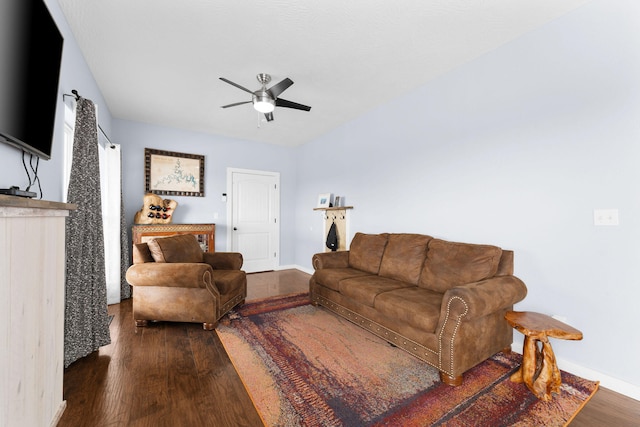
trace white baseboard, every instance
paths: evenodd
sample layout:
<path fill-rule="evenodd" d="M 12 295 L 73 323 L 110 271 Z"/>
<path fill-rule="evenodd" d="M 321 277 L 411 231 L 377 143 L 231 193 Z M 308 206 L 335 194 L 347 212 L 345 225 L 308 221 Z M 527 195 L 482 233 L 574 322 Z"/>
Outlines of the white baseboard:
<path fill-rule="evenodd" d="M 56 427 L 59 422 L 66 408 L 67 404 L 66 400 L 63 400 L 60 404 L 52 420 L 51 419 L 50 427 Z"/>
<path fill-rule="evenodd" d="M 626 382 L 591 369 L 582 366 L 565 359 L 556 356 L 557 364 L 561 370 L 562 370 L 589 380 L 595 381 L 599 381 L 601 386 L 634 399 L 640 400 L 640 387 Z M 514 342 L 512 345 L 512 351 L 522 355 L 522 342 Z"/>
<path fill-rule="evenodd" d="M 311 275 L 314 273 L 314 270 L 312 269 L 305 268 L 301 266 L 297 265 L 283 265 L 285 266 L 280 266 L 275 269 L 277 271 L 291 269 L 295 269 Z"/>

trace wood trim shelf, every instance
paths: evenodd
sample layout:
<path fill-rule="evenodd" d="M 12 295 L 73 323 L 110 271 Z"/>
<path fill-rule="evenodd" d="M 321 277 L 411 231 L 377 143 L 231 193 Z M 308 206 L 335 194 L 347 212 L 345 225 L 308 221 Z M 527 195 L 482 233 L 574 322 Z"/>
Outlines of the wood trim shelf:
<path fill-rule="evenodd" d="M 0 195 L 0 206 L 5 207 L 9 207 L 31 209 L 42 209 L 65 210 L 73 210 L 77 209 L 77 205 L 68 203 L 57 202 L 10 195 L 4 195 Z"/>
<path fill-rule="evenodd" d="M 132 238 L 133 244 L 145 242 L 158 237 L 166 237 L 181 234 L 191 234 L 195 235 L 204 252 L 215 252 L 215 224 L 155 224 L 151 225 L 133 225 L 132 230 Z"/>
<path fill-rule="evenodd" d="M 325 211 L 342 210 L 353 209 L 353 206 L 340 206 L 342 207 L 337 207 L 319 208 L 315 208 L 312 210 L 321 211 Z"/>

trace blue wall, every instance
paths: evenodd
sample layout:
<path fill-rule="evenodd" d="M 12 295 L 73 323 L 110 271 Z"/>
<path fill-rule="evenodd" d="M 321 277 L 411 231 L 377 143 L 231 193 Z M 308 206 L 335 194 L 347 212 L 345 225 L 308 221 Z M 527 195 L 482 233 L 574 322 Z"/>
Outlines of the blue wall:
<path fill-rule="evenodd" d="M 292 264 L 294 260 L 294 228 L 288 225 L 295 223 L 293 215 L 297 182 L 295 164 L 295 151 L 289 148 L 260 143 L 238 140 L 207 134 L 160 127 L 122 120 L 114 120 L 114 142 L 121 144 L 123 163 L 123 193 L 128 222 L 132 224 L 135 213 L 141 209 L 144 193 L 144 149 L 149 148 L 201 155 L 205 155 L 205 197 L 169 197 L 179 202 L 173 219 L 173 223 L 216 223 L 216 250 L 223 251 L 227 249 L 227 205 L 222 200 L 222 194 L 227 192 L 227 168 L 250 169 L 280 173 L 281 225 L 280 239 L 281 243 L 280 262 L 284 265 Z M 214 219 L 214 214 L 218 214 L 218 219 Z"/>
<path fill-rule="evenodd" d="M 437 79 L 410 94 L 385 105 L 298 149 L 297 264 L 310 266 L 310 254 L 318 250 L 320 219 L 311 209 L 318 193 L 330 192 L 346 197 L 347 204 L 355 206 L 350 215 L 351 232 L 419 232 L 451 240 L 494 244 L 515 250 L 515 273 L 527 283 L 530 295 L 516 308 L 560 315 L 584 333 L 583 342 L 554 341 L 557 356 L 635 385 L 640 386 L 640 373 L 635 368 L 640 352 L 640 342 L 634 334 L 640 289 L 637 270 L 640 260 L 640 167 L 640 32 L 640 4 L 632 1 L 593 2 Z M 620 226 L 593 226 L 593 209 L 619 208 Z"/>
<path fill-rule="evenodd" d="M 72 89 L 76 89 L 81 96 L 91 100 L 97 105 L 100 124 L 106 133 L 110 133 L 112 118 L 101 93 L 67 24 L 56 0 L 44 0 L 56 22 L 64 38 L 64 44 L 59 86 L 59 92 L 51 160 L 45 161 L 40 161 L 38 173 L 42 186 L 43 199 L 55 201 L 62 201 L 63 193 L 62 189 L 63 181 L 63 148 L 64 114 L 63 94 L 71 94 Z M 22 155 L 21 151 L 5 144 L 0 144 L 0 188 L 6 188 L 15 185 L 23 189 L 30 183 L 22 164 Z M 37 187 L 31 187 L 31 191 L 38 191 Z"/>

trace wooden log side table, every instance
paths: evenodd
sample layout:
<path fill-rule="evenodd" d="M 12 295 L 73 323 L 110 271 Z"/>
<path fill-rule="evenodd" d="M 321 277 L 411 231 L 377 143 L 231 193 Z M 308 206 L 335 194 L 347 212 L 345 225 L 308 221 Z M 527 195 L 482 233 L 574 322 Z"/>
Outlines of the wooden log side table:
<path fill-rule="evenodd" d="M 552 393 L 559 393 L 561 382 L 561 377 L 551 345 L 548 339 L 549 337 L 568 340 L 579 340 L 583 338 L 582 332 L 562 322 L 544 314 L 533 312 L 523 312 L 509 311 L 505 314 L 505 318 L 510 325 L 524 335 L 523 355 L 521 367 L 509 379 L 514 382 L 524 383 L 538 398 L 544 401 L 552 401 Z"/>

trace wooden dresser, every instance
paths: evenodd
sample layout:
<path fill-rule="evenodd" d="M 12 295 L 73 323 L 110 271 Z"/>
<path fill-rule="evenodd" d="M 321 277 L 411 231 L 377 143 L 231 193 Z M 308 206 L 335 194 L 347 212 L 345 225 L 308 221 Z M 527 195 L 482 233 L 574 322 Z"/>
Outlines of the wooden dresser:
<path fill-rule="evenodd" d="M 0 426 L 45 426 L 56 425 L 66 406 L 63 395 L 65 284 L 65 220 L 71 210 L 75 210 L 77 205 L 24 198 L 15 196 L 0 195 L 0 396 Z"/>

